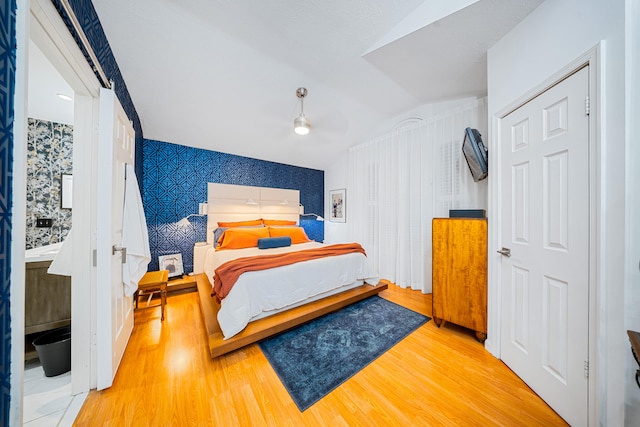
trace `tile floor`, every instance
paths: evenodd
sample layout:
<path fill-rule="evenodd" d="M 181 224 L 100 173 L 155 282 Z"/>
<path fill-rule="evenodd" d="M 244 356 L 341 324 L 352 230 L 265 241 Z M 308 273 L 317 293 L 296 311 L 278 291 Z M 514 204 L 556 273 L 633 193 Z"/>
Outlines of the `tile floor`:
<path fill-rule="evenodd" d="M 32 427 L 72 426 L 74 420 L 79 412 L 88 393 L 83 393 L 75 396 L 71 395 L 71 372 L 52 377 L 46 377 L 40 363 L 36 361 L 25 365 L 24 378 L 23 426 Z"/>

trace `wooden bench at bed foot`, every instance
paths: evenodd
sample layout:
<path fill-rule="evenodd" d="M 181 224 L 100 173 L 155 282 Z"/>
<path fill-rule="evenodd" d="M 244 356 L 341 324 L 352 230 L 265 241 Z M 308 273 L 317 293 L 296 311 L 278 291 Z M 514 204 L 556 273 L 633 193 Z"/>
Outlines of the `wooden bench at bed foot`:
<path fill-rule="evenodd" d="M 157 307 L 157 305 L 149 306 L 152 296 L 158 292 L 160 295 L 161 321 L 164 320 L 164 314 L 167 294 L 168 270 L 160 270 L 156 271 L 147 272 L 142 278 L 138 284 L 138 289 L 134 295 L 135 310 L 141 309 Z M 145 307 L 139 307 L 139 298 L 143 297 L 147 295 L 147 302 Z"/>

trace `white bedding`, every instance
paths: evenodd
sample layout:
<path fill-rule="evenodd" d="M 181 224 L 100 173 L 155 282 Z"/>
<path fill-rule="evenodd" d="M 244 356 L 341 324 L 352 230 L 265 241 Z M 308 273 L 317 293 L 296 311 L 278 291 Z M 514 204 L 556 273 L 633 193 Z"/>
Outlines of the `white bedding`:
<path fill-rule="evenodd" d="M 243 273 L 222 303 L 218 315 L 218 321 L 225 339 L 232 337 L 244 329 L 249 322 L 304 303 L 312 300 L 316 297 L 338 291 L 345 290 L 365 282 L 374 286 L 378 284 L 379 278 L 365 255 L 358 253 L 345 254 L 347 255 L 334 256 L 292 264 L 267 270 Z M 216 251 L 213 247 L 208 250 L 205 260 L 205 272 L 212 285 L 214 272 L 217 267 L 230 260 L 242 257 L 276 254 L 326 246 L 316 242 L 310 242 L 280 248 L 266 249 L 252 248 Z"/>

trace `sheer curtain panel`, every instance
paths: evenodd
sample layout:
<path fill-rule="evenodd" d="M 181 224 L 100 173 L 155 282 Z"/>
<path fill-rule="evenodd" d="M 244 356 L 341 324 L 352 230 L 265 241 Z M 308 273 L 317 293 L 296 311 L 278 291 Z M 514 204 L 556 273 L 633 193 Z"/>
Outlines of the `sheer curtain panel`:
<path fill-rule="evenodd" d="M 450 209 L 486 209 L 488 202 L 488 180 L 474 182 L 461 149 L 464 136 L 464 128 L 469 127 L 479 129 L 486 146 L 488 142 L 487 127 L 487 112 L 485 99 L 480 99 L 429 119 L 426 124 L 428 142 L 433 148 L 434 206 L 433 217 L 447 217 Z"/>
<path fill-rule="evenodd" d="M 414 124 L 350 149 L 349 154 L 349 187 L 350 231 L 352 239 L 361 243 L 382 277 L 391 281 L 402 287 L 409 287 L 427 293 L 431 291 L 431 213 L 432 209 L 431 170 L 431 149 L 426 142 L 426 129 L 424 125 Z"/>
<path fill-rule="evenodd" d="M 407 121 L 393 131 L 350 149 L 348 171 L 349 223 L 350 238 L 361 243 L 381 276 L 404 288 L 408 287 L 430 294 L 432 281 L 431 222 L 434 217 L 446 217 L 450 208 L 471 209 L 487 209 L 487 182 L 474 183 L 461 151 L 465 127 L 477 128 L 485 136 L 487 128 L 486 99 L 478 99 L 426 120 Z"/>

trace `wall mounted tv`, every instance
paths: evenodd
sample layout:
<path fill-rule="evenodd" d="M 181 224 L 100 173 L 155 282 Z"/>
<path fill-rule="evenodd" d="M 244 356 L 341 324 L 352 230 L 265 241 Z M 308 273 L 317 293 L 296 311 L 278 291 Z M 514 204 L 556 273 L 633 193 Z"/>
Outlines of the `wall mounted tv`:
<path fill-rule="evenodd" d="M 488 153 L 481 138 L 481 135 L 478 130 L 467 127 L 465 130 L 464 140 L 462 146 L 462 151 L 465 157 L 474 181 L 477 182 L 486 178 L 488 174 Z"/>

